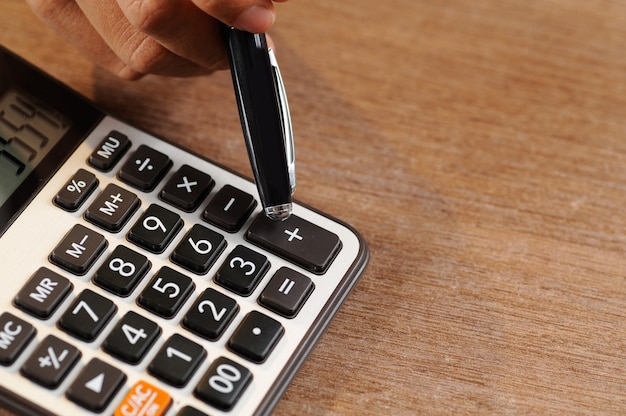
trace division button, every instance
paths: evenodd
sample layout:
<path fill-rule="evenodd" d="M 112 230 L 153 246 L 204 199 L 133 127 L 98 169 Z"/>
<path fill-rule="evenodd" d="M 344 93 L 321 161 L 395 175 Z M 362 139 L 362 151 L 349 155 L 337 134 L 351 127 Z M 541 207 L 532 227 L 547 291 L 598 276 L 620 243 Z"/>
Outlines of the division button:
<path fill-rule="evenodd" d="M 97 358 L 93 358 L 82 370 L 66 392 L 68 399 L 93 412 L 101 412 L 108 406 L 114 396 L 126 379 L 126 375 L 120 370 Z"/>
<path fill-rule="evenodd" d="M 172 162 L 168 156 L 145 145 L 141 145 L 137 149 L 127 160 L 118 173 L 118 177 L 123 181 L 143 191 L 150 191 L 154 189 L 159 181 L 167 172 L 172 165 Z"/>

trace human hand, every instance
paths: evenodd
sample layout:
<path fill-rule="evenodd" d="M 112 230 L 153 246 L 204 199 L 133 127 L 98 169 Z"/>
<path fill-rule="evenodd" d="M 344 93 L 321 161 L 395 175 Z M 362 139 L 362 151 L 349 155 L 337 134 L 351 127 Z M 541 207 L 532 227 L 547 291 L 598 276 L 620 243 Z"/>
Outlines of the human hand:
<path fill-rule="evenodd" d="M 221 22 L 239 29 L 255 33 L 265 32 L 273 25 L 275 17 L 274 2 L 284 2 L 288 0 L 26 0 L 35 13 L 47 24 L 97 64 L 125 79 L 137 79 L 148 73 L 171 76 L 192 76 L 210 73 L 216 70 L 228 68 L 227 54 L 222 35 Z"/>

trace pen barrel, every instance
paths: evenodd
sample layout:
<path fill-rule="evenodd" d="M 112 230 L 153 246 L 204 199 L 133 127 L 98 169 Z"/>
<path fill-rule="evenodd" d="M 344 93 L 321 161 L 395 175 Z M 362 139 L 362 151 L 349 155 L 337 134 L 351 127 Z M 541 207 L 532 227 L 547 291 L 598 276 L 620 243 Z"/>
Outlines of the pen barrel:
<path fill-rule="evenodd" d="M 291 203 L 291 189 L 281 113 L 265 35 L 261 34 L 253 34 L 235 29 L 228 28 L 227 35 L 229 58 L 242 128 L 253 172 L 262 204 L 265 208 Z"/>

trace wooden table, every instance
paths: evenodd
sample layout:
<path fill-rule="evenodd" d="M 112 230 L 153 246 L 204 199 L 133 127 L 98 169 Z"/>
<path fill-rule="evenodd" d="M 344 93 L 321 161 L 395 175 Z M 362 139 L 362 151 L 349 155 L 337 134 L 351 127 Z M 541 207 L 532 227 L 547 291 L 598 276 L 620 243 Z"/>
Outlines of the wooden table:
<path fill-rule="evenodd" d="M 392 0 L 294 1 L 278 5 L 278 20 L 272 32 L 289 95 L 296 137 L 299 179 L 297 198 L 349 222 L 363 233 L 373 252 L 368 270 L 275 410 L 280 415 L 540 414 L 626 413 L 626 2 L 615 0 Z M 165 136 L 250 176 L 228 72 L 192 79 L 146 78 L 137 82 L 121 81 L 93 66 L 36 20 L 21 0 L 1 0 L 0 5 L 0 41 L 127 121 Z"/>

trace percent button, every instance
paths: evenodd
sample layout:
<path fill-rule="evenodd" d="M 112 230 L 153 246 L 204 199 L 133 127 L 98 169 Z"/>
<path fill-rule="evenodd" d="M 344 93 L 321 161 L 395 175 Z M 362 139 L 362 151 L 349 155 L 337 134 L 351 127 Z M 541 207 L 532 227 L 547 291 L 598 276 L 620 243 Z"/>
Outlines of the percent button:
<path fill-rule="evenodd" d="M 98 184 L 98 180 L 94 174 L 84 169 L 79 169 L 66 183 L 63 187 L 57 194 L 54 200 L 55 204 L 66 210 L 73 212 L 77 210 L 88 197 Z"/>

